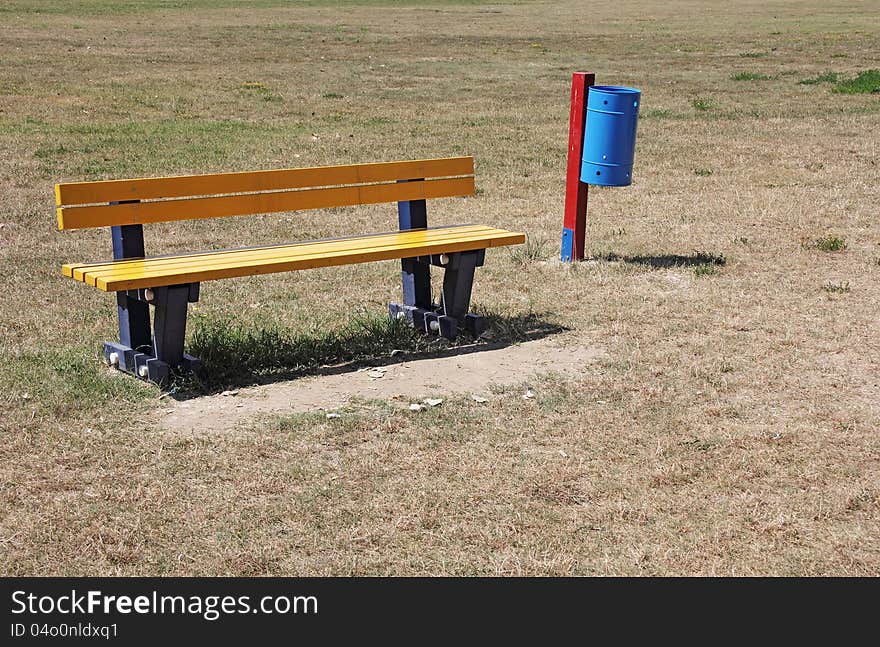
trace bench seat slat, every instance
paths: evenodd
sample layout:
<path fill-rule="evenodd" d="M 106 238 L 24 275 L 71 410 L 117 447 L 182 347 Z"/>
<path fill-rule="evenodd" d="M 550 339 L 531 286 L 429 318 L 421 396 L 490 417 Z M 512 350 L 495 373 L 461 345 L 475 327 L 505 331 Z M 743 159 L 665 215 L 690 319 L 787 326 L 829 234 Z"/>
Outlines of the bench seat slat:
<path fill-rule="evenodd" d="M 80 264 L 67 264 L 62 267 L 63 275 L 84 282 L 86 271 L 92 279 L 110 271 L 115 276 L 121 276 L 130 270 L 136 272 L 141 272 L 146 261 L 152 270 L 163 270 L 187 266 L 199 267 L 205 263 L 205 256 L 213 263 L 221 263 L 227 258 L 233 258 L 238 261 L 274 258 L 289 252 L 305 254 L 313 251 L 319 253 L 328 249 L 336 249 L 342 244 L 347 250 L 354 251 L 379 245 L 412 243 L 424 240 L 423 230 L 407 230 L 388 233 L 320 240 L 313 240 L 277 245 L 232 249 L 226 249 L 143 258 Z M 461 237 L 472 233 L 479 234 L 485 232 L 486 227 L 482 225 L 459 225 L 452 227 L 435 228 L 431 239 L 442 240 Z"/>
<path fill-rule="evenodd" d="M 327 241 L 319 241 L 244 250 L 209 252 L 192 255 L 170 256 L 88 265 L 65 265 L 64 273 L 106 291 L 144 288 L 296 270 L 464 251 L 524 243 L 524 234 L 483 226 L 452 226 Z"/>
<path fill-rule="evenodd" d="M 496 233 L 451 240 L 428 241 L 403 244 L 379 245 L 372 248 L 354 251 L 343 249 L 311 254 L 283 256 L 265 259 L 239 261 L 225 257 L 220 265 L 205 264 L 199 267 L 187 267 L 153 271 L 148 266 L 140 273 L 126 274 L 118 278 L 112 275 L 97 277 L 94 281 L 94 286 L 106 291 L 186 283 L 305 269 L 402 258 L 423 255 L 457 252 L 523 242 L 524 236 L 507 232 L 502 234 Z M 91 282 L 86 272 L 87 282 Z"/>
<path fill-rule="evenodd" d="M 364 262 L 360 255 L 382 249 L 415 249 L 419 255 L 419 246 L 427 244 L 450 245 L 462 242 L 476 243 L 488 236 L 495 237 L 500 230 L 485 227 L 465 232 L 456 232 L 457 227 L 434 230 L 426 237 L 425 230 L 401 232 L 397 234 L 358 238 L 353 241 L 341 239 L 316 245 L 307 243 L 251 250 L 229 254 L 217 254 L 201 255 L 195 258 L 186 255 L 179 257 L 179 263 L 169 263 L 169 259 L 146 259 L 127 263 L 125 267 L 101 266 L 94 269 L 86 268 L 76 272 L 84 282 L 97 287 L 102 279 L 122 280 L 149 278 L 181 274 L 191 271 L 224 271 L 232 267 L 257 267 L 263 264 L 289 260 L 300 261 L 332 257 L 339 258 L 340 262 L 331 264 L 349 264 Z M 304 269 L 295 264 L 289 269 Z"/>
<path fill-rule="evenodd" d="M 293 189 L 300 188 L 395 181 L 399 179 L 432 178 L 474 175 L 474 157 L 449 158 L 288 169 L 181 176 L 56 184 L 56 206 L 68 206 L 130 200 L 142 200 Z"/>
<path fill-rule="evenodd" d="M 448 239 L 430 243 L 437 249 L 432 251 L 419 251 L 427 248 L 424 243 L 415 243 L 378 245 L 359 251 L 339 249 L 313 254 L 297 254 L 290 256 L 276 256 L 258 259 L 225 259 L 220 264 L 202 264 L 156 269 L 148 268 L 123 274 L 107 272 L 95 276 L 86 272 L 87 283 L 102 289 L 109 283 L 125 282 L 131 280 L 149 280 L 157 278 L 175 277 L 196 273 L 208 277 L 201 280 L 270 273 L 283 270 L 287 271 L 359 263 L 376 260 L 381 260 L 489 247 L 497 236 L 477 236 L 465 239 Z M 266 266 L 274 266 L 280 263 L 280 268 L 267 271 L 260 269 Z M 180 283 L 178 279 L 171 283 Z M 483 244 L 487 240 L 490 244 Z"/>
<path fill-rule="evenodd" d="M 448 197 L 474 195 L 474 177 L 468 177 L 327 188 L 195 198 L 164 201 L 63 208 L 57 209 L 58 229 L 71 229 L 151 223 L 280 212 Z"/>

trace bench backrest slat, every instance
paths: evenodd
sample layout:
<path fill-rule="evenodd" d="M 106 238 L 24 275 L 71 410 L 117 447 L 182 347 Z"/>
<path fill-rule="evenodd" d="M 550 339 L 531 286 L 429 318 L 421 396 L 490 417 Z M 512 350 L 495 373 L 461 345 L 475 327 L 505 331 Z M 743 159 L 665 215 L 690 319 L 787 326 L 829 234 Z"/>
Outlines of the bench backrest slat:
<path fill-rule="evenodd" d="M 470 195 L 474 192 L 474 178 L 455 178 L 401 183 L 350 186 L 213 197 L 59 209 L 59 229 L 68 229 L 150 223 L 269 213 L 344 206 Z"/>
<path fill-rule="evenodd" d="M 454 158 L 250 172 L 61 184 L 55 186 L 59 229 L 72 229 L 219 217 L 446 197 L 474 195 L 473 157 Z"/>

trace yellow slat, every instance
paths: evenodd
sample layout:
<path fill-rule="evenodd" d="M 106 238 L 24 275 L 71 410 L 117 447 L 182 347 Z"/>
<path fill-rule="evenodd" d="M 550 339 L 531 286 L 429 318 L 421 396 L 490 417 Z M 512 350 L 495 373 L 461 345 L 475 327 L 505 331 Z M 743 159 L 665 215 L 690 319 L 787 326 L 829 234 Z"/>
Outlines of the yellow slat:
<path fill-rule="evenodd" d="M 335 241 L 318 241 L 286 246 L 202 254 L 191 256 L 123 261 L 108 268 L 107 263 L 94 266 L 96 271 L 93 276 L 87 266 L 80 266 L 82 280 L 106 291 L 142 288 L 311 268 L 461 251 L 521 243 L 526 239 L 523 234 L 492 228 L 479 226 L 475 228 L 454 227 L 362 237 Z M 185 261 L 185 265 L 172 265 L 177 261 Z"/>
<path fill-rule="evenodd" d="M 348 264 L 373 261 L 397 259 L 422 254 L 450 253 L 524 242 L 524 235 L 508 234 L 507 236 L 487 237 L 479 240 L 419 245 L 411 245 L 404 247 L 382 248 L 361 253 L 355 262 L 344 254 L 313 257 L 291 261 L 263 262 L 258 265 L 251 264 L 208 271 L 196 271 L 157 278 L 131 279 L 116 281 L 99 278 L 96 287 L 105 291 L 109 291 L 204 281 L 213 279 L 230 278 Z"/>
<path fill-rule="evenodd" d="M 350 184 L 394 181 L 404 179 L 433 178 L 474 174 L 473 157 L 448 158 L 290 169 L 152 178 L 145 178 L 60 184 L 56 185 L 56 205 L 61 206 L 128 200 L 143 200 L 192 196 L 252 192 Z"/>
<path fill-rule="evenodd" d="M 266 213 L 425 199 L 474 195 L 474 179 L 471 177 L 331 188 L 309 189 L 294 191 L 128 204 L 63 208 L 57 209 L 59 229 L 68 229 L 148 223 Z"/>
<path fill-rule="evenodd" d="M 115 281 L 168 277 L 191 272 L 203 272 L 224 271 L 231 268 L 242 267 L 258 267 L 263 264 L 281 261 L 297 262 L 308 259 L 329 258 L 340 258 L 346 260 L 337 264 L 357 264 L 361 256 L 379 249 L 419 249 L 419 245 L 453 245 L 461 243 L 475 243 L 496 238 L 502 235 L 497 233 L 488 234 L 484 233 L 476 236 L 440 239 L 427 241 L 412 241 L 405 243 L 391 243 L 379 244 L 357 250 L 338 248 L 328 250 L 318 253 L 307 253 L 281 254 L 256 258 L 230 258 L 214 261 L 206 259 L 199 263 L 172 266 L 158 267 L 147 264 L 139 268 L 132 268 L 120 272 L 109 270 L 94 272 L 86 270 L 83 274 L 83 282 L 96 287 L 98 282 L 105 279 Z M 301 268 L 292 266 L 293 270 Z"/>
<path fill-rule="evenodd" d="M 195 253 L 136 259 L 77 264 L 67 264 L 61 267 L 65 276 L 82 281 L 86 272 L 93 276 L 104 271 L 123 272 L 130 268 L 142 268 L 146 261 L 154 268 L 166 268 L 200 263 L 206 257 L 210 257 L 218 262 L 231 257 L 238 259 L 257 259 L 276 256 L 288 249 L 294 249 L 306 251 L 323 250 L 334 245 L 342 244 L 349 249 L 354 250 L 391 242 L 403 243 L 424 240 L 424 229 L 411 231 L 393 232 L 341 239 L 311 241 L 251 248 L 215 250 Z M 494 229 L 481 225 L 458 225 L 431 229 L 432 239 L 442 239 L 475 233 L 484 233 Z"/>
<path fill-rule="evenodd" d="M 335 241 L 331 244 L 311 245 L 307 244 L 265 248 L 258 256 L 251 250 L 245 254 L 223 254 L 184 258 L 180 264 L 168 264 L 166 259 L 157 259 L 164 262 L 158 264 L 152 259 L 130 262 L 121 267 L 103 265 L 92 268 L 84 268 L 74 274 L 82 281 L 94 286 L 103 278 L 111 278 L 115 280 L 169 276 L 191 271 L 222 270 L 233 267 L 257 266 L 265 262 L 273 262 L 280 259 L 291 260 L 340 255 L 349 259 L 348 263 L 356 263 L 359 255 L 380 248 L 408 248 L 428 244 L 452 244 L 462 242 L 474 242 L 510 233 L 503 230 L 484 228 L 478 231 L 466 232 L 445 232 L 443 236 L 435 235 L 425 236 L 423 231 L 421 236 L 377 237 L 372 240 L 356 239 L 359 245 L 351 246 L 347 240 Z"/>

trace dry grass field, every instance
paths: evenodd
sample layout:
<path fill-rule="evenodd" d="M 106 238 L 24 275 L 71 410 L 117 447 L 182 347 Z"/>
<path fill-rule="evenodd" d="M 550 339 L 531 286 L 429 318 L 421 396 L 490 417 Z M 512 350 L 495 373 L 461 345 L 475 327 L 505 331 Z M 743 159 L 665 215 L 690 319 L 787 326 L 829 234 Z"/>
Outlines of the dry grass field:
<path fill-rule="evenodd" d="M 880 69 L 880 14 L 877 3 L 829 0 L 554 2 L 334 2 L 134 0 L 3 0 L 0 13 L 0 570 L 5 575 L 880 575 L 880 98 L 869 70 Z M 182 382 L 172 395 L 112 372 L 99 362 L 100 341 L 116 337 L 113 298 L 60 276 L 61 263 L 109 257 L 108 230 L 55 231 L 53 189 L 55 182 L 449 156 L 474 154 L 479 195 L 429 206 L 431 224 L 477 222 L 528 232 L 528 246 L 490 252 L 476 279 L 474 305 L 491 315 L 497 338 L 515 343 L 537 335 L 564 347 L 597 349 L 603 357 L 573 377 L 554 374 L 489 390 L 486 403 L 442 389 L 405 397 L 442 396 L 443 405 L 414 413 L 382 399 L 355 399 L 331 420 L 322 411 L 253 417 L 225 432 L 163 429 L 158 420 L 176 399 L 294 378 L 345 361 L 355 368 L 387 360 L 396 348 L 410 361 L 445 349 L 383 323 L 385 304 L 399 295 L 398 264 L 391 262 L 208 283 L 190 321 L 190 347 L 210 360 L 204 383 Z M 633 186 L 591 191 L 586 263 L 559 264 L 571 71 L 594 70 L 600 83 L 639 86 L 643 94 Z M 146 227 L 148 253 L 279 242 L 393 229 L 397 212 L 390 205 Z"/>

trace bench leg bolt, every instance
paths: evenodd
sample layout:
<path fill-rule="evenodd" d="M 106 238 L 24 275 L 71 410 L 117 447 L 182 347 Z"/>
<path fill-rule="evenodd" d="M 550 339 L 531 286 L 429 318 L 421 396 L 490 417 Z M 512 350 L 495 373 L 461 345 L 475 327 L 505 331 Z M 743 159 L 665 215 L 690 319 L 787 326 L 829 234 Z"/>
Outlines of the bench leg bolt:
<path fill-rule="evenodd" d="M 154 291 L 152 289 L 148 288 L 144 290 L 144 299 L 149 302 L 150 302 L 154 301 L 155 297 Z"/>
<path fill-rule="evenodd" d="M 119 367 L 119 354 L 116 352 L 112 352 L 109 356 L 108 361 L 108 365 L 114 367 Z"/>
<path fill-rule="evenodd" d="M 148 367 L 145 365 L 141 365 L 138 370 L 138 373 L 141 378 L 145 378 L 146 379 L 148 377 L 149 373 Z"/>
<path fill-rule="evenodd" d="M 450 259 L 448 255 L 446 254 L 441 254 L 439 258 L 439 261 L 441 266 L 445 266 L 449 264 Z"/>
<path fill-rule="evenodd" d="M 434 332 L 438 332 L 440 329 L 440 325 L 439 321 L 435 320 L 433 320 L 429 322 L 429 326 L 430 330 Z"/>

